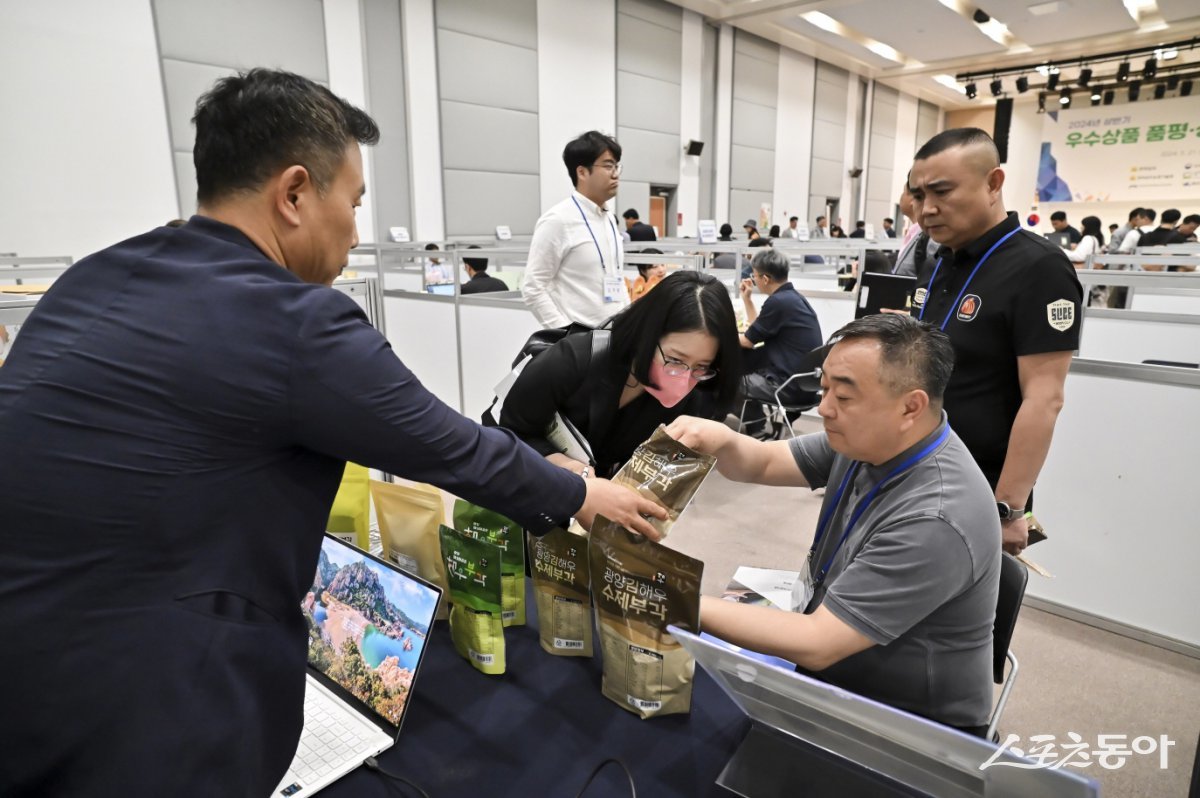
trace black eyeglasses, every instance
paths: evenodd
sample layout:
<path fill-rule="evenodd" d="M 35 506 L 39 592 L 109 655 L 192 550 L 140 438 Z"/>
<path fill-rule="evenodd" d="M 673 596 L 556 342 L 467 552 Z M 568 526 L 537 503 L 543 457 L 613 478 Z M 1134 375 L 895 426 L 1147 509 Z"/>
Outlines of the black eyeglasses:
<path fill-rule="evenodd" d="M 718 370 L 705 366 L 692 367 L 677 359 L 665 355 L 659 343 L 657 347 L 664 362 L 664 372 L 669 376 L 677 377 L 687 374 L 691 380 L 700 382 L 709 380 L 717 376 Z"/>

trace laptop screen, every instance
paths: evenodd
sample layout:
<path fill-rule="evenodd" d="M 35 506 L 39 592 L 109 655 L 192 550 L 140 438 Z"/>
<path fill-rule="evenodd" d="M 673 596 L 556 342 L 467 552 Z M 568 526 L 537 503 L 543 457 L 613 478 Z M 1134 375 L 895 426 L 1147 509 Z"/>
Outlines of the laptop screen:
<path fill-rule="evenodd" d="M 308 663 L 347 691 L 392 726 L 400 727 L 415 678 L 440 598 L 440 589 L 410 574 L 365 553 L 328 534 L 323 541 L 313 585 L 301 604 L 309 626 Z"/>
<path fill-rule="evenodd" d="M 455 287 L 453 283 L 445 283 L 441 284 L 432 284 L 426 286 L 426 292 L 430 294 L 449 296 L 453 296 L 455 292 Z"/>

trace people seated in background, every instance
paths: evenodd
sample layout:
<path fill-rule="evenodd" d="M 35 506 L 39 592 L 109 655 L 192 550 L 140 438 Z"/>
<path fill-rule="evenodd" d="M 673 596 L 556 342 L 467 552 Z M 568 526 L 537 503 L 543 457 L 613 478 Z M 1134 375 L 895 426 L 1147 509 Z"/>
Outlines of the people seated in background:
<path fill-rule="evenodd" d="M 1178 209 L 1173 208 L 1162 211 L 1159 226 L 1148 232 L 1141 235 L 1138 242 L 1137 247 L 1160 246 L 1186 242 L 1186 236 L 1182 235 L 1175 229 L 1181 218 L 1182 214 Z"/>
<path fill-rule="evenodd" d="M 855 230 L 849 234 L 848 238 L 865 238 L 866 233 L 865 228 L 866 223 L 862 219 L 856 222 Z"/>
<path fill-rule="evenodd" d="M 624 212 L 623 217 L 625 223 L 627 235 L 631 241 L 657 241 L 657 236 L 653 227 L 640 221 L 638 210 L 631 208 Z"/>
<path fill-rule="evenodd" d="M 1081 219 L 1082 229 L 1080 241 L 1072 248 L 1063 248 L 1067 256 L 1077 269 L 1083 268 L 1089 256 L 1103 252 L 1104 236 L 1101 228 L 1102 224 L 1100 218 L 1093 216 L 1088 216 Z"/>
<path fill-rule="evenodd" d="M 834 238 L 843 239 L 847 237 L 843 229 L 838 224 L 832 224 L 829 229 L 829 237 Z"/>
<path fill-rule="evenodd" d="M 751 275 L 751 259 L 748 257 L 743 257 L 742 262 L 742 268 L 740 274 L 740 280 L 750 279 Z M 773 245 L 770 239 L 761 236 L 748 242 L 747 247 L 772 247 Z"/>
<path fill-rule="evenodd" d="M 731 223 L 723 223 L 720 227 L 718 241 L 727 242 L 732 241 L 732 235 L 733 229 Z"/>
<path fill-rule="evenodd" d="M 776 224 L 771 226 L 768 233 L 768 237 L 771 239 L 775 239 L 780 237 L 780 226 Z"/>
<path fill-rule="evenodd" d="M 883 228 L 885 235 L 889 238 L 897 238 L 897 233 L 894 226 L 895 223 L 893 218 L 888 217 L 883 219 Z"/>
<path fill-rule="evenodd" d="M 658 427 L 684 414 L 723 419 L 732 406 L 739 382 L 741 357 L 734 314 L 725 285 L 712 276 L 693 271 L 675 271 L 662 280 L 653 291 L 612 318 L 606 326 L 611 332 L 610 344 L 593 353 L 593 331 L 570 334 L 529 362 L 511 387 L 500 413 L 499 422 L 553 463 L 582 475 L 589 466 L 591 475 L 610 475 L 630 458 L 634 450 Z M 570 422 L 585 438 L 591 450 L 591 464 L 568 456 L 546 435 L 557 413 Z"/>
<path fill-rule="evenodd" d="M 744 231 L 746 232 L 748 241 L 752 242 L 762 237 L 761 236 L 757 229 L 757 222 L 752 219 L 748 219 L 743 226 Z"/>
<path fill-rule="evenodd" d="M 1197 228 L 1200 227 L 1200 214 L 1192 214 L 1185 217 L 1178 228 L 1178 232 L 1185 237 L 1185 242 L 1197 242 Z"/>
<path fill-rule="evenodd" d="M 929 235 L 923 231 L 916 217 L 916 213 L 907 177 L 906 177 L 898 203 L 901 212 L 909 221 L 892 273 L 905 276 L 916 276 L 930 258 L 936 259 L 936 255 L 939 245 L 930 239 Z"/>
<path fill-rule="evenodd" d="M 1051 215 L 1050 220 L 1051 225 L 1056 233 L 1067 233 L 1070 244 L 1078 244 L 1081 239 L 1081 232 L 1068 224 L 1066 212 L 1061 211 L 1056 211 Z"/>
<path fill-rule="evenodd" d="M 815 221 L 815 225 L 811 232 L 810 238 L 821 238 L 830 237 L 831 233 L 829 229 L 829 223 L 826 216 L 818 216 Z"/>
<path fill-rule="evenodd" d="M 425 269 L 425 285 L 431 285 L 444 284 L 453 282 L 453 278 L 450 273 L 449 269 L 445 266 L 440 258 L 431 257 L 426 260 Z M 440 247 L 435 243 L 425 244 L 424 251 L 440 251 Z"/>
<path fill-rule="evenodd" d="M 1129 213 L 1127 223 L 1117 228 L 1111 235 L 1107 249 L 1108 254 L 1117 252 L 1125 237 L 1133 230 L 1137 227 L 1142 211 L 1141 207 L 1132 209 Z"/>
<path fill-rule="evenodd" d="M 1110 240 L 1116 233 L 1118 229 L 1120 229 L 1119 225 L 1115 223 L 1111 223 L 1108 228 L 1110 235 Z"/>
<path fill-rule="evenodd" d="M 794 239 L 798 239 L 798 222 L 799 220 L 797 216 L 793 216 L 789 218 L 789 226 L 782 231 L 782 236 Z"/>
<path fill-rule="evenodd" d="M 1154 223 L 1157 215 L 1155 210 L 1148 208 L 1137 208 L 1138 216 L 1134 218 L 1135 226 L 1124 236 L 1119 247 L 1116 251 L 1122 254 L 1132 254 L 1140 244 L 1142 236 L 1155 231 Z"/>
<path fill-rule="evenodd" d="M 853 321 L 836 333 L 821 376 L 823 395 L 818 409 L 826 430 L 787 441 L 759 442 L 715 422 L 680 417 L 666 431 L 686 446 L 716 457 L 718 470 L 730 480 L 763 485 L 827 488 L 806 570 L 808 575 L 795 612 L 702 596 L 700 620 L 702 630 L 742 647 L 784 658 L 811 676 L 881 702 L 983 737 L 992 705 L 993 634 L 1000 570 L 1000 528 L 990 487 L 942 410 L 942 396 L 954 365 L 954 350 L 944 334 L 904 315 L 880 314 Z"/>
<path fill-rule="evenodd" d="M 764 417 L 760 404 L 775 402 L 775 393 L 788 378 L 799 371 L 805 356 L 824 343 L 818 319 L 810 304 L 789 282 L 789 258 L 783 253 L 772 248 L 756 254 L 751 264 L 751 277 L 741 281 L 740 291 L 748 327 L 738 340 L 745 351 L 744 370 L 740 393 L 741 398 L 753 400 L 743 415 L 743 421 L 756 422 Z M 781 396 L 787 405 L 801 405 L 815 403 L 815 394 L 805 391 L 798 381 L 793 381 Z M 767 296 L 760 311 L 752 301 L 755 290 Z M 762 433 L 780 432 L 764 429 Z"/>
<path fill-rule="evenodd" d="M 469 280 L 461 286 L 461 293 L 465 295 L 479 293 L 508 291 L 508 286 L 502 280 L 487 274 L 488 258 L 463 256 L 462 258 Z M 481 248 L 476 245 L 472 245 L 467 248 L 474 251 Z"/>
<path fill-rule="evenodd" d="M 636 267 L 640 275 L 630 284 L 630 291 L 631 301 L 637 301 L 657 285 L 667 274 L 667 266 L 663 264 L 645 264 L 639 263 Z M 654 248 L 646 248 L 639 251 L 642 255 L 655 255 L 662 254 L 661 250 Z"/>

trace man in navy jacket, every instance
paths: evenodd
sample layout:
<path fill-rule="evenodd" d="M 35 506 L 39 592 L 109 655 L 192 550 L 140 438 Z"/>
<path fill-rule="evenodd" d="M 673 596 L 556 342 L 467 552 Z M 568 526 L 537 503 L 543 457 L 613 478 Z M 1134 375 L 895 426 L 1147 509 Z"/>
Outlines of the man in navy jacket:
<path fill-rule="evenodd" d="M 397 357 L 352 300 L 329 288 L 356 242 L 354 214 L 364 192 L 359 143 L 375 143 L 379 132 L 370 117 L 308 80 L 288 73 L 259 70 L 222 80 L 199 101 L 195 120 L 199 213 L 180 229 L 160 228 L 83 259 L 59 279 L 28 320 L 0 376 L 0 681 L 7 693 L 0 733 L 0 795 L 265 796 L 277 785 L 295 751 L 302 719 L 306 633 L 298 603 L 313 579 L 322 532 L 346 459 L 437 485 L 542 532 L 572 515 L 588 521 L 598 512 L 652 536 L 640 512 L 662 516 L 655 506 L 608 482 L 584 479 L 551 465 L 503 429 L 482 429 L 436 400 Z"/>

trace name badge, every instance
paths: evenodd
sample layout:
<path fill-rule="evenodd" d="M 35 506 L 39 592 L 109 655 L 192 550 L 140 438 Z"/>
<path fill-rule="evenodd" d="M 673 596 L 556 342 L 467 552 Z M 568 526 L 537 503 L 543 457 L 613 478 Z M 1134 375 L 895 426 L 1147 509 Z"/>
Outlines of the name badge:
<path fill-rule="evenodd" d="M 626 295 L 626 288 L 623 278 L 607 276 L 604 280 L 604 299 L 605 303 L 624 303 Z"/>

